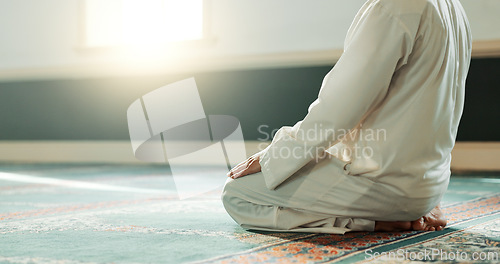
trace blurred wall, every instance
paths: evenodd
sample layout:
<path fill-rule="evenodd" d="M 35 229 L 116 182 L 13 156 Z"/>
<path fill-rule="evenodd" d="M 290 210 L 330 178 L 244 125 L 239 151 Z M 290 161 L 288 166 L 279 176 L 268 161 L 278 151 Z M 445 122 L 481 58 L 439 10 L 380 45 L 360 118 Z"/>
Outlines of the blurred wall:
<path fill-rule="evenodd" d="M 121 51 L 89 49 L 83 46 L 82 27 L 84 23 L 82 8 L 86 0 L 0 0 L 0 80 L 47 79 L 100 77 L 136 74 L 167 74 L 182 72 L 204 71 L 216 68 L 220 70 L 268 67 L 272 65 L 283 66 L 332 65 L 342 49 L 345 35 L 354 16 L 365 0 L 317 0 L 313 1 L 301 0 L 205 0 L 206 5 L 205 20 L 207 26 L 206 39 L 196 45 L 168 47 L 158 49 L 145 56 Z M 500 0 L 461 0 L 468 13 L 475 41 L 500 41 Z M 314 57 L 314 52 L 337 51 L 337 53 L 327 53 Z M 276 61 L 286 59 L 281 64 Z"/>
<path fill-rule="evenodd" d="M 299 58 L 305 58 L 317 51 L 341 49 L 344 37 L 352 18 L 365 0 L 274 0 L 217 0 L 207 1 L 209 9 L 209 33 L 207 42 L 188 50 L 195 53 L 180 55 L 171 60 L 168 52 L 160 53 L 153 60 L 143 59 L 137 61 L 116 53 L 88 50 L 81 47 L 79 28 L 81 0 L 0 0 L 0 118 L 0 140 L 128 140 L 126 110 L 130 103 L 144 94 L 168 83 L 192 76 L 196 78 L 204 106 L 207 114 L 231 114 L 240 119 L 246 139 L 253 140 L 265 137 L 260 131 L 269 132 L 283 125 L 292 125 L 305 116 L 308 106 L 316 97 L 323 77 L 335 63 L 334 56 L 316 60 L 305 63 Z M 499 141 L 500 104 L 496 101 L 498 97 L 500 58 L 475 58 L 472 62 L 467 88 L 466 107 L 459 132 L 459 141 Z M 500 0 L 461 0 L 468 12 L 475 40 L 500 40 Z M 280 64 L 272 64 L 272 59 L 290 57 L 299 59 Z M 183 56 L 190 56 L 193 64 L 183 64 Z M 167 67 L 163 64 L 156 65 L 159 60 L 172 64 Z M 119 68 L 128 63 L 129 69 Z M 272 54 L 286 54 L 276 58 Z M 204 67 L 195 67 L 199 63 Z"/>
<path fill-rule="evenodd" d="M 199 60 L 210 59 L 212 64 L 217 58 L 221 58 L 314 51 L 342 48 L 344 37 L 352 19 L 364 0 L 318 0 L 314 1 L 296 0 L 276 0 L 272 1 L 258 0 L 205 0 L 207 32 L 205 41 L 190 47 L 171 47 L 155 50 L 154 58 L 141 58 L 140 54 L 126 54 L 126 52 L 89 49 L 83 46 L 82 27 L 84 23 L 83 5 L 85 0 L 0 0 L 0 33 L 2 37 L 0 56 L 0 78 L 6 79 L 13 76 L 7 74 L 9 70 L 23 71 L 12 78 L 46 78 L 36 73 L 35 69 L 46 73 L 48 78 L 66 77 L 68 70 L 91 71 L 93 67 L 105 65 L 112 67 L 121 67 L 125 64 L 133 68 L 139 59 L 144 67 L 157 68 L 169 63 L 175 63 L 175 68 L 169 71 L 180 71 L 180 66 L 188 71 L 193 65 L 182 66 L 185 60 L 193 58 Z M 77 73 L 71 76 L 80 77 Z"/>
<path fill-rule="evenodd" d="M 285 125 L 292 125 L 306 115 L 309 104 L 316 98 L 323 76 L 330 70 L 330 66 L 210 72 L 195 72 L 188 74 L 135 77 L 118 77 L 72 80 L 19 81 L 0 83 L 0 140 L 128 140 L 128 130 L 126 118 L 126 110 L 133 101 L 145 94 L 168 83 L 192 76 L 195 77 L 206 114 L 223 114 L 236 116 L 240 120 L 246 140 L 268 140 L 267 136 L 275 129 Z M 465 108 L 457 139 L 464 141 L 500 141 L 500 105 L 498 101 L 500 94 L 500 74 L 500 59 L 473 59 L 467 83 Z"/>

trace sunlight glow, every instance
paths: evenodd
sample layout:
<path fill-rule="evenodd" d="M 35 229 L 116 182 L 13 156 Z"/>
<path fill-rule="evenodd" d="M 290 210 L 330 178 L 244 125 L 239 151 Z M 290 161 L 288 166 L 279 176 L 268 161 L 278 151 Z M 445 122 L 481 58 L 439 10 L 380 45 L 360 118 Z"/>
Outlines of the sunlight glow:
<path fill-rule="evenodd" d="M 86 5 L 86 42 L 87 46 L 112 46 L 135 45 L 156 45 L 179 41 L 199 39 L 203 37 L 203 0 L 150 0 L 146 1 L 136 0 L 87 0 Z"/>
<path fill-rule="evenodd" d="M 18 174 L 12 173 L 0 172 L 0 181 L 25 182 L 23 183 L 42 184 L 51 185 L 65 187 L 69 188 L 86 189 L 98 191 L 130 192 L 135 193 L 160 194 L 165 193 L 165 190 L 154 189 L 134 188 L 136 187 L 119 186 L 103 184 L 88 182 L 71 180 L 43 177 L 34 176 Z"/>

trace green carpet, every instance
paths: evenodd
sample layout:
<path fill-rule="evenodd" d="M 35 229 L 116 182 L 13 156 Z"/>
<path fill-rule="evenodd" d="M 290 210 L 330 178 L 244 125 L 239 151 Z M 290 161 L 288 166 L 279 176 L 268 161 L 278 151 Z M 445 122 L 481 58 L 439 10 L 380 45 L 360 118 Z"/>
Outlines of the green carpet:
<path fill-rule="evenodd" d="M 470 262 L 475 252 L 481 263 L 497 263 L 500 243 L 500 179 L 482 174 L 453 176 L 447 193 L 442 204 L 450 221 L 448 228 L 439 232 L 415 232 L 381 233 L 356 232 L 343 235 L 292 233 L 254 233 L 243 230 L 225 213 L 219 198 L 220 190 L 186 200 L 178 200 L 174 183 L 167 167 L 156 165 L 59 164 L 0 164 L 0 263 L 185 263 L 189 262 L 210 263 L 310 263 L 395 262 L 421 260 L 417 256 L 431 250 L 433 255 L 441 252 L 442 256 L 424 260 L 436 261 L 445 256 L 451 258 L 451 251 L 462 257 L 468 256 Z M 406 257 L 397 259 L 398 253 L 404 253 Z M 216 173 L 208 168 L 199 169 Z"/>

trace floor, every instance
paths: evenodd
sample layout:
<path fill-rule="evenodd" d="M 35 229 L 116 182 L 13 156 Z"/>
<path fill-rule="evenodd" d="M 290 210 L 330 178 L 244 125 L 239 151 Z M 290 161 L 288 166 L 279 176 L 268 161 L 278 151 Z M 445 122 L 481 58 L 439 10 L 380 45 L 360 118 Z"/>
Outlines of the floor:
<path fill-rule="evenodd" d="M 353 232 L 343 236 L 339 235 L 296 233 L 256 233 L 243 230 L 226 214 L 219 199 L 221 189 L 180 200 L 175 187 L 176 182 L 165 165 L 71 164 L 24 164 L 0 163 L 0 263 L 223 263 L 317 263 L 392 262 L 429 260 L 460 260 L 472 260 L 474 252 L 481 263 L 497 263 L 500 244 L 500 173 L 463 173 L 453 175 L 442 205 L 450 221 L 448 228 L 439 232 L 415 232 L 381 233 Z M 213 175 L 221 175 L 221 182 L 225 179 L 224 174 L 209 167 L 187 168 L 185 172 L 186 178 L 195 186 L 203 183 L 200 174 L 191 173 L 195 171 Z"/>

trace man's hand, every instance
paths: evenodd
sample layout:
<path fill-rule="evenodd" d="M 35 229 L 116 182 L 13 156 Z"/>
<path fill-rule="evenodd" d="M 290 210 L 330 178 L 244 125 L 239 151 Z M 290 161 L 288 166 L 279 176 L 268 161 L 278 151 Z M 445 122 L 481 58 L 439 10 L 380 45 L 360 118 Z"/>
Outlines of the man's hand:
<path fill-rule="evenodd" d="M 246 160 L 240 163 L 230 170 L 228 174 L 227 173 L 228 177 L 235 179 L 241 177 L 251 174 L 256 173 L 261 171 L 261 167 L 259 162 L 259 158 L 261 158 L 257 155 L 253 155 Z"/>

